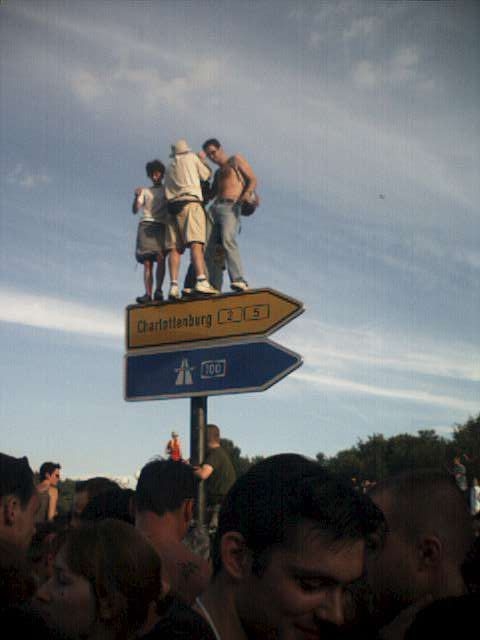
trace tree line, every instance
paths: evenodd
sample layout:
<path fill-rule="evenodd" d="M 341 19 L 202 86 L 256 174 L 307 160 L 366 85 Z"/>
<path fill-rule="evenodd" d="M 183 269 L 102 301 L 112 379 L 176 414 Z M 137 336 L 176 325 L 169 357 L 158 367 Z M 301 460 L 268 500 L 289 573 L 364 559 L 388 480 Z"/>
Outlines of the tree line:
<path fill-rule="evenodd" d="M 355 476 L 360 484 L 364 480 L 376 481 L 403 471 L 424 467 L 443 468 L 451 472 L 454 456 L 460 456 L 462 463 L 466 466 L 469 485 L 474 477 L 480 480 L 480 412 L 477 417 L 471 417 L 463 424 L 454 425 L 452 436 L 447 438 L 438 434 L 433 430 L 419 430 L 416 435 L 404 433 L 389 437 L 376 433 L 370 436 L 365 440 L 359 439 L 356 444 L 329 457 L 320 451 L 315 455 L 318 462 L 347 481 Z M 264 456 L 243 456 L 239 447 L 231 440 L 223 438 L 221 442 L 231 459 L 238 477 L 247 471 L 252 465 L 261 460 Z M 70 510 L 74 493 L 75 481 L 67 478 L 59 483 L 59 511 L 65 513 Z"/>

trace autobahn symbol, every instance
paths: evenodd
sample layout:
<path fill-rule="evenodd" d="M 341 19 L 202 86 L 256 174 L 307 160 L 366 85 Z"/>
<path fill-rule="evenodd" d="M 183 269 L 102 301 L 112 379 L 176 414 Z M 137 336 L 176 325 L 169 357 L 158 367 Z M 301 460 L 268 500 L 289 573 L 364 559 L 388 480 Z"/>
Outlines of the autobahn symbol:
<path fill-rule="evenodd" d="M 261 391 L 265 390 L 286 376 L 302 364 L 302 356 L 266 338 L 232 343 L 216 344 L 212 346 L 197 346 L 182 350 L 174 348 L 151 352 L 143 351 L 127 354 L 125 358 L 124 391 L 125 399 L 131 401 L 217 395 Z"/>
<path fill-rule="evenodd" d="M 133 305 L 126 308 L 126 350 L 132 350 L 226 339 L 244 339 L 257 336 L 268 336 L 305 311 L 303 303 L 273 289 L 251 289 L 242 293 L 224 294 L 208 298 L 191 300 L 182 300 L 174 303 L 152 304 L 141 306 Z"/>

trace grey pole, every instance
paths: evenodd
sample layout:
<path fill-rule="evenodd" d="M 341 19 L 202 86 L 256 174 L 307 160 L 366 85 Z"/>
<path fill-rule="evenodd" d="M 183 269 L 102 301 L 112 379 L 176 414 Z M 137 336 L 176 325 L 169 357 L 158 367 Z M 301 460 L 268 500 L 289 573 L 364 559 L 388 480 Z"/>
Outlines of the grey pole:
<path fill-rule="evenodd" d="M 203 462 L 205 457 L 206 441 L 207 405 L 207 397 L 194 397 L 190 399 L 191 401 L 191 419 L 190 442 L 190 461 L 192 465 L 198 465 Z M 204 482 L 199 482 L 197 499 L 195 507 L 195 518 L 199 526 L 205 524 L 205 516 L 206 506 Z"/>

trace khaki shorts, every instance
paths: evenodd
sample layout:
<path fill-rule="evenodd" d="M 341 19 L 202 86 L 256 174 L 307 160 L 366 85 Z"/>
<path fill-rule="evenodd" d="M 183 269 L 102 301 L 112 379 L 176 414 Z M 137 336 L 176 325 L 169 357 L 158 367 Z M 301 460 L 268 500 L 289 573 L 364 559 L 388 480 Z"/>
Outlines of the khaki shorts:
<path fill-rule="evenodd" d="M 205 244 L 206 238 L 206 216 L 202 204 L 195 202 L 185 204 L 180 214 L 174 215 L 170 214 L 166 226 L 166 235 L 165 246 L 167 251 L 173 248 L 182 251 L 187 246 L 194 242 Z"/>

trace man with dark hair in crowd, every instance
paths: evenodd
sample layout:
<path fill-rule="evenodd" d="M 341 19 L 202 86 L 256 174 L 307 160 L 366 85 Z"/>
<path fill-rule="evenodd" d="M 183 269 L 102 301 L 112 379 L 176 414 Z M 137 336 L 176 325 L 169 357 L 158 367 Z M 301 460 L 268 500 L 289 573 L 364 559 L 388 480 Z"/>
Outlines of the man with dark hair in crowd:
<path fill-rule="evenodd" d="M 250 202 L 255 193 L 257 179 L 251 167 L 245 158 L 239 154 L 228 156 L 218 140 L 214 138 L 210 138 L 202 144 L 204 156 L 219 166 L 214 178 L 212 189 L 212 195 L 216 196 L 210 210 L 213 226 L 207 248 L 207 263 L 208 269 L 213 271 L 213 263 L 215 259 L 216 244 L 223 246 L 226 265 L 230 277 L 232 290 L 239 291 L 244 291 L 248 289 L 248 285 L 245 279 L 237 241 L 237 236 L 240 230 L 240 223 L 241 207 L 244 202 Z"/>
<path fill-rule="evenodd" d="M 199 467 L 195 467 L 195 473 L 198 478 L 206 482 L 207 513 L 209 529 L 211 534 L 215 533 L 218 523 L 218 516 L 222 502 L 231 487 L 234 483 L 236 478 L 235 470 L 229 456 L 221 444 L 220 430 L 218 426 L 214 424 L 208 424 L 206 427 L 206 435 L 208 451 L 205 460 Z"/>
<path fill-rule="evenodd" d="M 37 489 L 39 495 L 40 505 L 36 517 L 36 522 L 41 522 L 52 521 L 57 514 L 58 496 L 58 490 L 57 486 L 60 479 L 60 472 L 61 466 L 59 463 L 45 462 L 40 466 L 39 473 L 39 482 Z"/>
<path fill-rule="evenodd" d="M 198 482 L 191 467 L 181 461 L 161 460 L 153 460 L 143 467 L 137 484 L 135 498 L 136 511 L 135 526 L 151 543 L 161 558 L 165 579 L 169 585 L 171 594 L 190 604 L 207 586 L 211 572 L 208 562 L 194 553 L 182 542 L 186 535 L 193 516 L 194 503 Z"/>
<path fill-rule="evenodd" d="M 26 457 L 16 458 L 0 452 L 0 538 L 23 549 L 27 549 L 35 531 L 35 518 L 39 503 L 38 495 L 34 483 L 34 475 Z"/>
<path fill-rule="evenodd" d="M 400 474 L 377 483 L 369 495 L 383 512 L 388 526 L 384 545 L 379 552 L 367 558 L 367 598 L 371 620 L 376 628 L 386 635 L 389 629 L 399 625 L 407 628 L 419 609 L 430 602 L 450 597 L 462 596 L 466 590 L 461 568 L 473 541 L 471 520 L 466 502 L 453 477 L 442 471 L 425 469 Z"/>
<path fill-rule="evenodd" d="M 170 626 L 176 630 L 179 638 L 200 638 L 194 631 L 197 620 L 209 623 L 213 637 L 231 640 L 262 640 L 327 638 L 343 621 L 343 596 L 345 587 L 362 575 L 366 543 L 373 534 L 381 534 L 384 521 L 380 511 L 367 496 L 360 495 L 339 481 L 318 463 L 294 454 L 281 454 L 263 460 L 238 479 L 228 494 L 222 507 L 213 549 L 214 576 L 206 591 L 196 601 L 195 609 L 190 612 L 189 635 L 183 632 L 174 610 L 158 625 L 152 634 Z M 182 619 L 183 629 L 188 627 L 184 615 Z"/>
<path fill-rule="evenodd" d="M 76 482 L 71 515 L 71 527 L 78 527 L 81 523 L 81 515 L 83 511 L 92 499 L 104 492 L 120 488 L 116 482 L 106 477 L 99 476 Z"/>
<path fill-rule="evenodd" d="M 27 551 L 35 531 L 35 515 L 40 503 L 35 486 L 33 472 L 26 457 L 17 458 L 0 452 L 0 625 L 6 634 L 11 628 L 18 638 L 35 636 L 38 640 L 51 637 L 42 621 L 27 608 L 23 606 L 33 594 L 35 585 L 30 565 L 27 559 Z"/>

